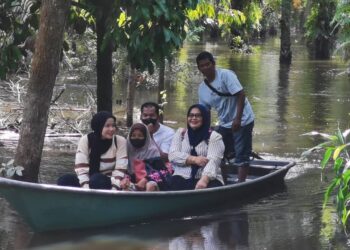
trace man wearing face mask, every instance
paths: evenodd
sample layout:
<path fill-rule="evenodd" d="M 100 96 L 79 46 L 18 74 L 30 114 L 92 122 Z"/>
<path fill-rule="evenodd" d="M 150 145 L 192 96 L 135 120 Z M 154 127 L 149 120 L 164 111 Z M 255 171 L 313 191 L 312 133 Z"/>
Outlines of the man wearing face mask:
<path fill-rule="evenodd" d="M 159 104 L 152 102 L 147 102 L 141 105 L 141 121 L 147 126 L 150 133 L 152 137 L 159 149 L 161 153 L 161 158 L 168 162 L 168 154 L 172 139 L 175 133 L 173 129 L 160 123 L 159 120 Z"/>

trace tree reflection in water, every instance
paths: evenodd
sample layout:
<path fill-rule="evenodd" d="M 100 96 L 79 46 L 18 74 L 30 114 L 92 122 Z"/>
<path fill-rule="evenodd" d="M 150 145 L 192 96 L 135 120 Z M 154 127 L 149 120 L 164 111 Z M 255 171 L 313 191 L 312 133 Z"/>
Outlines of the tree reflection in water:
<path fill-rule="evenodd" d="M 169 250 L 184 249 L 248 249 L 248 239 L 249 231 L 248 216 L 246 212 L 241 213 L 233 216 L 228 219 L 219 221 L 215 221 L 207 225 L 201 226 L 199 230 L 194 230 L 188 233 L 178 237 L 173 238 L 169 243 Z"/>

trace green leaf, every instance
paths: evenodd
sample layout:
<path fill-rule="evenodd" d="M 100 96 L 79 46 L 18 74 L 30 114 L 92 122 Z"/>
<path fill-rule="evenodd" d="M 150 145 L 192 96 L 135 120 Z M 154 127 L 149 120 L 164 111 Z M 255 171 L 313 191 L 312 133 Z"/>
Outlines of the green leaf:
<path fill-rule="evenodd" d="M 349 210 L 347 211 L 346 212 L 343 216 L 342 219 L 342 224 L 345 225 L 346 225 L 349 220 L 350 210 Z"/>
<path fill-rule="evenodd" d="M 344 145 L 338 146 L 335 150 L 333 156 L 333 160 L 336 160 L 338 157 L 340 153 L 347 145 L 346 144 Z"/>
<path fill-rule="evenodd" d="M 326 206 L 330 196 L 337 184 L 338 180 L 339 179 L 333 179 L 330 185 L 328 186 L 326 191 L 324 195 L 323 208 L 325 208 L 325 206 Z"/>
<path fill-rule="evenodd" d="M 121 27 L 125 24 L 126 20 L 127 16 L 126 18 L 126 14 L 125 12 L 121 12 L 118 19 L 118 26 Z"/>
<path fill-rule="evenodd" d="M 342 158 L 337 158 L 334 163 L 334 168 L 333 166 L 334 172 L 338 175 L 342 173 L 340 171 L 343 165 L 344 159 Z"/>
<path fill-rule="evenodd" d="M 325 153 L 323 158 L 321 162 L 321 168 L 324 169 L 328 162 L 332 154 L 333 150 L 333 148 L 328 148 Z"/>
<path fill-rule="evenodd" d="M 172 32 L 168 29 L 164 27 L 163 26 L 163 31 L 166 43 L 167 42 L 169 42 L 172 36 Z"/>

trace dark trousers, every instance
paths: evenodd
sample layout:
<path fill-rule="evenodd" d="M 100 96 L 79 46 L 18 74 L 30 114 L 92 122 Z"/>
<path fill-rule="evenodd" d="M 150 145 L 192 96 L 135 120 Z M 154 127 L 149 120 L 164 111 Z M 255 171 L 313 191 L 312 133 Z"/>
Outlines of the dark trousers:
<path fill-rule="evenodd" d="M 199 179 L 186 179 L 180 176 L 176 175 L 171 177 L 170 186 L 170 190 L 176 191 L 181 190 L 191 190 L 195 189 L 195 187 Z M 209 188 L 223 186 L 223 185 L 220 181 L 216 180 L 213 180 L 209 182 L 207 188 Z"/>
<path fill-rule="evenodd" d="M 229 158 L 235 158 L 235 163 L 239 165 L 244 165 L 249 164 L 251 153 L 252 155 L 252 133 L 254 125 L 254 121 L 242 127 L 237 131 L 233 133 L 231 128 L 219 127 L 215 130 L 222 135 L 224 144 L 225 144 L 225 148 L 224 157 Z"/>
<path fill-rule="evenodd" d="M 90 189 L 105 189 L 110 190 L 112 187 L 110 177 L 100 173 L 97 173 L 90 176 L 89 185 Z M 80 187 L 80 185 L 78 177 L 74 174 L 68 174 L 61 176 L 57 181 L 57 185 L 61 186 Z"/>

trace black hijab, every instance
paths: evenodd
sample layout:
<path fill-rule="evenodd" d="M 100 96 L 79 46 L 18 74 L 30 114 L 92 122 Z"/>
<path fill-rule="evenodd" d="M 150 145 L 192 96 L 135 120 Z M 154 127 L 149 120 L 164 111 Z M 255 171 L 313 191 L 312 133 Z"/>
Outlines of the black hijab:
<path fill-rule="evenodd" d="M 91 127 L 93 132 L 89 133 L 88 138 L 90 151 L 89 158 L 89 175 L 91 176 L 92 174 L 99 173 L 101 156 L 103 154 L 111 147 L 113 139 L 103 139 L 101 134 L 107 119 L 112 118 L 116 121 L 116 119 L 111 112 L 105 111 L 100 111 L 94 115 L 91 121 Z"/>
<path fill-rule="evenodd" d="M 191 146 L 191 150 L 190 154 L 193 156 L 198 156 L 197 151 L 196 153 L 195 147 L 204 140 L 206 140 L 207 141 L 210 137 L 210 123 L 211 125 L 210 117 L 210 113 L 208 109 L 204 106 L 200 104 L 193 104 L 189 109 L 187 113 L 187 118 L 193 108 L 197 108 L 199 109 L 202 116 L 202 126 L 196 129 L 195 130 L 190 127 L 188 123 L 187 122 L 187 127 L 190 146 Z M 197 165 L 191 165 L 191 179 L 195 180 L 196 173 L 198 172 L 199 166 Z"/>
<path fill-rule="evenodd" d="M 187 113 L 187 118 L 193 108 L 197 108 L 199 109 L 202 116 L 202 126 L 194 130 L 187 123 L 188 134 L 189 140 L 191 147 L 191 155 L 197 156 L 197 154 L 194 149 L 200 142 L 204 140 L 208 140 L 210 136 L 210 130 L 209 132 L 211 120 L 210 119 L 210 114 L 208 109 L 204 106 L 200 104 L 193 104 L 189 109 Z"/>

